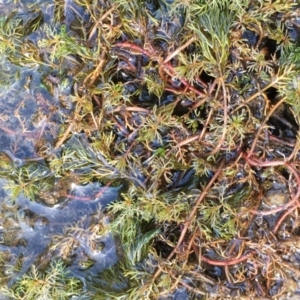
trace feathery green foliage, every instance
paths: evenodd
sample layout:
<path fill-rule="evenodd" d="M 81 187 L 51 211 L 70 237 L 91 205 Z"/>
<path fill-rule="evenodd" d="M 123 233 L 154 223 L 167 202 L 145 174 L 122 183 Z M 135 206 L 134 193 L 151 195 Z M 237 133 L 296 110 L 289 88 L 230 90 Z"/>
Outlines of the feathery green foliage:
<path fill-rule="evenodd" d="M 81 282 L 77 279 L 68 277 L 64 269 L 64 265 L 60 262 L 53 262 L 50 267 L 44 274 L 40 274 L 37 269 L 33 266 L 30 274 L 24 276 L 15 284 L 15 288 L 12 290 L 1 289 L 1 293 L 13 299 L 23 299 L 25 298 L 30 300 L 55 299 L 70 299 L 70 297 L 77 296 L 81 289 Z"/>
<path fill-rule="evenodd" d="M 123 185 L 119 199 L 105 208 L 104 215 L 109 216 L 110 222 L 102 223 L 103 215 L 86 216 L 82 223 L 92 220 L 88 229 L 73 224 L 58 237 L 54 237 L 50 249 L 69 253 L 61 258 L 71 257 L 71 248 L 79 247 L 74 237 L 86 230 L 97 236 L 109 232 L 114 236 L 119 261 L 107 269 L 91 276 L 86 273 L 96 261 L 87 258 L 78 273 L 78 278 L 69 277 L 62 262 L 50 263 L 43 269 L 35 266 L 9 289 L 2 289 L 12 299 L 68 299 L 73 296 L 85 299 L 159 299 L 172 298 L 182 287 L 190 298 L 219 297 L 244 297 L 275 296 L 285 292 L 286 271 L 280 269 L 276 262 L 285 260 L 280 255 L 289 251 L 288 245 L 279 250 L 273 247 L 299 231 L 298 204 L 299 192 L 298 139 L 300 107 L 298 10 L 294 1 L 233 0 L 131 1 L 120 0 L 96 1 L 77 0 L 71 1 L 56 0 L 50 3 L 15 1 L 9 14 L 0 7 L 0 76 L 1 96 L 0 138 L 3 143 L 0 155 L 0 175 L 7 180 L 6 189 L 8 196 L 16 200 L 22 194 L 34 201 L 56 192 L 58 188 L 66 189 L 59 195 L 71 198 L 69 185 L 97 183 L 111 187 Z M 18 222 L 23 218 L 13 215 L 19 207 L 6 207 L 7 211 L 0 210 L 0 217 Z M 28 207 L 22 207 L 26 218 L 34 218 L 32 225 L 40 219 L 31 215 Z M 91 239 L 82 252 L 94 252 L 95 243 Z M 90 292 L 84 294 L 80 280 Z M 269 264 L 264 270 L 265 256 Z M 15 97 L 25 97 L 18 103 Z"/>

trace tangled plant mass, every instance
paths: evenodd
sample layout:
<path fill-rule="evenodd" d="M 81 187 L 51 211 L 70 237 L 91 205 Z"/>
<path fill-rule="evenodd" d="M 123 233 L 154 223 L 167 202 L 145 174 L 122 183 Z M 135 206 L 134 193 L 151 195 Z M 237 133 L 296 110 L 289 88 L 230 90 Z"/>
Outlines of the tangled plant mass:
<path fill-rule="evenodd" d="M 299 91 L 300 37 L 299 5 L 291 1 L 235 0 L 210 1 L 194 0 L 176 1 L 148 0 L 48 1 L 45 5 L 40 2 L 9 1 L 0 9 L 1 109 L 0 129 L 1 147 L 0 174 L 5 183 L 6 196 L 1 200 L 2 236 L 13 236 L 17 244 L 3 240 L 0 253 L 2 281 L 2 293 L 14 299 L 45 299 L 46 295 L 56 295 L 57 299 L 69 299 L 73 294 L 91 299 L 173 299 L 180 293 L 192 299 L 250 299 L 284 298 L 299 294 L 299 209 L 300 205 L 299 134 L 300 95 Z M 31 243 L 30 237 L 20 233 L 19 221 L 27 231 L 30 226 L 37 229 L 41 221 L 52 233 L 43 249 L 25 267 L 20 259 L 12 262 L 4 250 L 13 251 L 11 247 L 25 247 Z M 77 213 L 76 201 L 100 201 L 103 210 L 91 210 L 87 204 L 80 204 L 86 211 L 85 217 Z M 75 212 L 67 224 L 54 225 L 57 220 L 55 213 L 61 209 Z M 39 256 L 49 252 L 52 256 L 42 266 Z M 32 282 L 42 286 L 32 292 Z M 118 259 L 109 259 L 109 248 Z M 19 274 L 15 283 L 9 274 Z M 15 228 L 7 235 L 8 226 Z M 27 197 L 26 205 L 19 200 Z M 69 287 L 62 291 L 61 285 Z"/>

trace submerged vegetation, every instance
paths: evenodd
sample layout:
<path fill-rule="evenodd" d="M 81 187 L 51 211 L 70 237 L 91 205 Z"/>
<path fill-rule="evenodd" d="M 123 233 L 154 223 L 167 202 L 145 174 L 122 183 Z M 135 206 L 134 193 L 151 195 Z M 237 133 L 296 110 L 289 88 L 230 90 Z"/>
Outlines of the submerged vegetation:
<path fill-rule="evenodd" d="M 299 163 L 300 69 L 300 6 L 295 1 L 237 0 L 154 0 L 42 1 L 0 0 L 0 111 L 0 174 L 5 183 L 1 183 L 0 274 L 1 294 L 11 299 L 175 299 L 176 295 L 192 299 L 258 298 L 283 297 L 300 293 L 299 248 L 300 167 Z M 64 223 L 47 227 L 47 240 L 39 252 L 22 252 L 30 243 L 30 232 L 64 218 L 65 212 L 79 207 L 87 210 L 85 215 L 73 216 Z M 101 210 L 77 204 L 97 201 L 103 199 Z M 110 257 L 114 252 L 118 260 Z M 31 255 L 29 261 L 23 254 Z"/>

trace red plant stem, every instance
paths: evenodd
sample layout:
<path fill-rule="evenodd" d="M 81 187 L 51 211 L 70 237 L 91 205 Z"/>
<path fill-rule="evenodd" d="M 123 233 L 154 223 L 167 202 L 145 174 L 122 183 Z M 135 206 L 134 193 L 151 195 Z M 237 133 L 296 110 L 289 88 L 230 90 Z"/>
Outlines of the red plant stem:
<path fill-rule="evenodd" d="M 205 96 L 206 95 L 205 93 L 200 91 L 192 86 L 190 84 L 185 78 L 178 78 L 179 81 L 183 84 L 191 91 L 192 91 L 201 96 Z M 165 64 L 162 67 L 167 74 L 172 77 L 174 77 L 175 71 L 174 67 L 169 63 Z"/>
<path fill-rule="evenodd" d="M 276 233 L 282 223 L 289 214 L 294 210 L 300 206 L 298 205 L 296 205 L 292 207 L 287 211 L 283 214 L 277 222 L 276 225 L 273 230 L 273 233 Z"/>
<path fill-rule="evenodd" d="M 259 160 L 248 157 L 247 154 L 243 153 L 242 156 L 250 165 L 255 166 L 261 167 L 280 166 L 286 166 L 295 177 L 297 182 L 298 188 L 298 190 L 296 196 L 293 198 L 298 199 L 300 195 L 300 177 L 298 172 L 294 167 L 294 163 L 292 163 L 285 161 L 269 161 L 263 162 Z"/>
<path fill-rule="evenodd" d="M 21 132 L 19 131 L 10 129 L 4 126 L 0 125 L 0 130 L 1 130 L 10 135 L 18 136 L 22 136 L 37 139 L 39 139 L 40 136 L 42 131 L 36 131 L 38 132 L 30 131 Z"/>
<path fill-rule="evenodd" d="M 283 210 L 294 204 L 294 202 L 296 201 L 292 200 L 286 204 L 272 209 L 267 211 L 262 211 L 250 210 L 251 213 L 257 215 L 264 216 L 274 214 Z"/>
<path fill-rule="evenodd" d="M 126 48 L 130 50 L 134 50 L 137 52 L 134 54 L 144 54 L 148 56 L 149 58 L 151 55 L 150 53 L 139 46 L 136 45 L 128 42 L 122 42 L 114 44 L 114 47 Z"/>
<path fill-rule="evenodd" d="M 67 198 L 74 199 L 72 200 L 89 201 L 93 201 L 91 200 L 96 199 L 102 196 L 102 195 L 108 188 L 111 184 L 111 182 L 108 182 L 105 186 L 100 188 L 97 194 L 92 196 L 80 196 L 68 194 L 61 195 Z"/>
<path fill-rule="evenodd" d="M 173 250 L 167 258 L 169 262 L 178 251 L 184 239 L 189 227 L 192 220 L 197 212 L 198 209 L 200 204 L 204 199 L 206 195 L 221 173 L 222 172 L 225 161 L 224 159 L 223 159 L 219 166 L 214 175 L 204 189 L 197 199 L 195 204 L 187 219 L 181 232 L 181 234 L 174 249 Z M 152 282 L 154 282 L 159 275 L 161 274 L 162 270 L 160 267 L 155 273 L 152 278 Z"/>
<path fill-rule="evenodd" d="M 229 259 L 221 261 L 215 260 L 210 259 L 204 256 L 201 257 L 202 261 L 203 261 L 209 264 L 217 266 L 226 266 L 235 265 L 239 263 L 248 259 L 255 251 L 253 250 L 248 253 L 238 258 Z"/>
<path fill-rule="evenodd" d="M 149 57 L 153 56 L 151 54 L 151 53 L 146 50 L 145 50 L 139 46 L 136 45 L 128 42 L 122 42 L 114 44 L 114 47 L 126 48 L 133 52 L 133 54 L 143 54 L 148 56 Z M 175 73 L 175 69 L 174 68 L 171 64 L 167 62 L 165 63 L 163 62 L 160 68 L 161 71 L 163 69 L 169 76 L 173 77 Z M 180 79 L 179 79 L 181 83 L 188 87 L 189 90 L 194 92 L 199 95 L 203 96 L 206 94 L 191 86 L 187 80 L 183 78 L 182 78 Z M 135 50 L 136 52 L 136 53 L 134 52 Z"/>
<path fill-rule="evenodd" d="M 176 90 L 175 88 L 169 87 L 167 87 L 163 90 L 168 91 L 169 91 L 175 94 L 179 95 L 184 93 L 184 90 Z"/>
<path fill-rule="evenodd" d="M 280 218 L 277 222 L 273 230 L 274 233 L 276 233 L 282 223 L 289 214 L 294 210 L 300 207 L 299 196 L 300 198 L 300 177 L 299 173 L 296 168 L 295 170 L 294 164 L 287 161 L 275 161 L 263 162 L 256 159 L 251 158 L 243 152 L 242 156 L 250 165 L 255 166 L 263 167 L 278 166 L 286 166 L 289 170 L 294 176 L 296 180 L 298 189 L 297 188 L 297 192 L 293 197 L 291 201 L 290 201 L 286 204 L 267 211 L 260 212 L 252 210 L 250 211 L 252 214 L 261 215 L 268 215 L 276 213 L 281 211 L 293 205 L 293 206 L 286 211 Z"/>
<path fill-rule="evenodd" d="M 299 174 L 295 168 L 294 169 L 294 164 L 290 163 L 286 163 L 286 165 L 291 172 L 292 172 L 296 179 L 298 187 L 297 198 L 300 196 L 300 178 Z"/>
<path fill-rule="evenodd" d="M 270 134 L 269 137 L 270 140 L 280 143 L 280 145 L 286 145 L 290 147 L 295 147 L 295 140 L 293 143 L 291 140 L 291 142 L 284 140 L 281 139 L 275 136 Z"/>
<path fill-rule="evenodd" d="M 300 207 L 299 196 L 300 198 L 300 177 L 298 173 L 290 163 L 287 163 L 287 165 L 288 169 L 292 172 L 296 179 L 297 183 L 297 187 L 298 187 L 296 195 L 293 198 L 290 202 L 291 203 L 297 203 L 292 207 L 289 210 L 283 214 L 277 222 L 276 226 L 274 227 L 273 232 L 276 233 L 278 229 L 286 217 L 295 209 Z"/>
<path fill-rule="evenodd" d="M 254 158 L 250 158 L 246 153 L 243 153 L 242 156 L 251 166 L 264 167 L 279 166 L 286 165 L 286 162 L 284 161 L 267 161 L 263 162 Z"/>
<path fill-rule="evenodd" d="M 16 132 L 15 131 L 1 125 L 0 124 L 0 129 L 5 132 L 11 135 L 16 135 Z"/>
<path fill-rule="evenodd" d="M 172 252 L 168 257 L 167 260 L 170 260 L 175 254 L 178 250 L 181 244 L 182 243 L 187 232 L 190 224 L 197 211 L 200 204 L 203 200 L 210 188 L 217 179 L 222 171 L 223 166 L 224 164 L 224 160 L 223 160 L 220 165 L 216 172 L 203 191 L 198 198 L 191 212 L 188 217 L 187 221 L 185 223 L 179 239 L 176 246 L 175 247 Z"/>
<path fill-rule="evenodd" d="M 248 157 L 252 156 L 253 153 L 255 149 L 255 147 L 258 141 L 260 134 L 264 128 L 267 122 L 272 115 L 279 107 L 285 101 L 286 97 L 284 97 L 276 103 L 271 109 L 260 126 L 252 143 L 252 145 L 248 153 Z"/>

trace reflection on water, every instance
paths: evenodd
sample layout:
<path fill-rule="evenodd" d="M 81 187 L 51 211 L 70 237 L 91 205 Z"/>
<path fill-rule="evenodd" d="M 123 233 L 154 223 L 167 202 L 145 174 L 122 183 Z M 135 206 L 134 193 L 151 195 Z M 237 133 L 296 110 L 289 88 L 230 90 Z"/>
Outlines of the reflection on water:
<path fill-rule="evenodd" d="M 71 274 L 81 279 L 84 284 L 87 274 L 95 274 L 117 262 L 117 250 L 111 234 L 101 234 L 102 229 L 105 225 L 106 220 L 99 209 L 117 198 L 120 188 L 112 187 L 103 187 L 97 183 L 92 183 L 85 186 L 76 186 L 74 195 L 63 202 L 52 207 L 48 207 L 39 203 L 32 202 L 22 195 L 17 198 L 14 205 L 10 205 L 10 196 L 6 193 L 4 188 L 6 181 L 0 180 L 0 237 L 1 241 L 0 248 L 0 257 L 2 262 L 0 269 L 1 283 L 10 286 L 24 274 L 34 264 L 39 267 L 50 262 L 54 257 L 60 258 L 66 263 Z M 85 199 L 89 194 L 90 200 Z"/>

